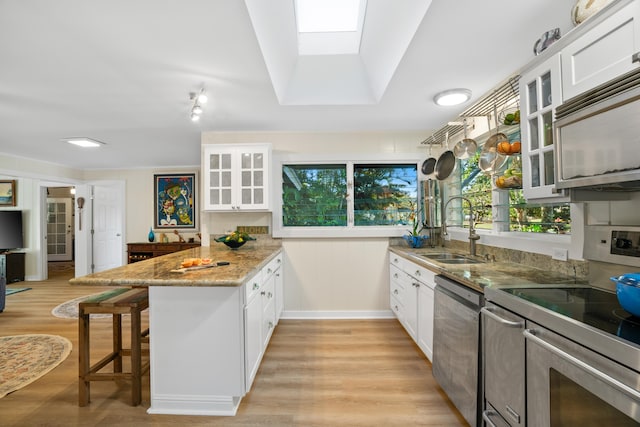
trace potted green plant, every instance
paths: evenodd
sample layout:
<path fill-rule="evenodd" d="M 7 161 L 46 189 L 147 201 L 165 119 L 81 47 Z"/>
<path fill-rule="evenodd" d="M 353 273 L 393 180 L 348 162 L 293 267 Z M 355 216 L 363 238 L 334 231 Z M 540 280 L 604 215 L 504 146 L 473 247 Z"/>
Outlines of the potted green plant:
<path fill-rule="evenodd" d="M 411 212 L 409 216 L 409 221 L 410 219 L 413 228 L 409 231 L 410 235 L 404 235 L 403 237 L 410 247 L 415 248 L 421 248 L 428 239 L 429 237 L 425 235 L 420 234 L 424 228 L 424 226 L 421 220 L 420 211 L 414 203 L 411 207 Z"/>

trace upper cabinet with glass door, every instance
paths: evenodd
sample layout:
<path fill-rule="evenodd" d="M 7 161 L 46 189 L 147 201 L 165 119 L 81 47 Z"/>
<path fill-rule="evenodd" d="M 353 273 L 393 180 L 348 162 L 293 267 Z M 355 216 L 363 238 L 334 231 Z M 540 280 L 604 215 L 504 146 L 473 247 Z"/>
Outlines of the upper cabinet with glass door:
<path fill-rule="evenodd" d="M 556 54 L 534 68 L 527 71 L 520 76 L 521 118 L 522 164 L 523 176 L 523 195 L 527 200 L 538 199 L 561 198 L 564 194 L 555 192 L 554 157 L 553 120 L 556 106 L 560 105 L 562 97 L 560 75 L 560 55 Z"/>
<path fill-rule="evenodd" d="M 203 146 L 203 210 L 211 211 L 270 210 L 270 190 L 269 185 L 271 153 L 271 144 L 235 145 L 221 145 L 214 144 Z"/>

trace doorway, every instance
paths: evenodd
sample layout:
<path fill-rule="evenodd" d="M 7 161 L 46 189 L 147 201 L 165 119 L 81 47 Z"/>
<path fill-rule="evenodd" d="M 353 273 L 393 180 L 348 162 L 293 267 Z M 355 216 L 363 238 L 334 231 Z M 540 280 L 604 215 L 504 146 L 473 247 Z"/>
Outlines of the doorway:
<path fill-rule="evenodd" d="M 72 261 L 73 257 L 73 246 L 74 234 L 72 212 L 73 198 L 51 197 L 47 197 L 47 250 L 48 262 L 61 261 Z M 63 188 L 65 191 L 69 188 Z"/>

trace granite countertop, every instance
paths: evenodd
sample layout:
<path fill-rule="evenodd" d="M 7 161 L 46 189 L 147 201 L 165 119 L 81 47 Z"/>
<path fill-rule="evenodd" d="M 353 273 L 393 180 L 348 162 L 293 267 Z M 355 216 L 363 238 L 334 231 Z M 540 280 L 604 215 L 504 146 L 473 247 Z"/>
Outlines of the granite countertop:
<path fill-rule="evenodd" d="M 252 247 L 248 244 L 238 250 L 231 250 L 222 244 L 216 243 L 209 247 L 197 247 L 145 260 L 97 273 L 75 278 L 69 281 L 73 285 L 130 286 L 240 286 L 252 277 L 282 250 L 280 246 Z M 181 262 L 186 258 L 211 258 L 213 264 L 222 261 L 229 262 L 229 265 L 219 266 L 183 272 L 171 272 L 181 268 Z"/>
<path fill-rule="evenodd" d="M 542 266 L 538 268 L 510 262 L 494 261 L 487 261 L 480 257 L 474 258 L 484 262 L 473 264 L 446 264 L 420 256 L 436 253 L 456 253 L 467 256 L 468 254 L 452 251 L 442 247 L 413 249 L 408 247 L 396 246 L 390 246 L 390 251 L 400 256 L 439 274 L 446 276 L 482 293 L 486 287 L 520 287 L 546 285 L 567 285 L 572 284 L 589 285 L 587 280 L 547 270 Z"/>

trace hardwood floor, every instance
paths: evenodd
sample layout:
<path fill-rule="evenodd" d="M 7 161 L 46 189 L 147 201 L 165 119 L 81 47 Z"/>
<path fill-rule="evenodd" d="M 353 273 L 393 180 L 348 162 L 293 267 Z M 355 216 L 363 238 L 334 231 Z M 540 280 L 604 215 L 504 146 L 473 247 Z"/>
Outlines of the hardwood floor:
<path fill-rule="evenodd" d="M 130 390 L 128 383 L 101 382 L 91 383 L 91 404 L 82 408 L 78 406 L 78 385 L 77 320 L 54 318 L 50 313 L 55 306 L 70 299 L 102 291 L 107 288 L 68 285 L 70 273 L 52 272 L 47 282 L 22 282 L 9 287 L 32 287 L 32 290 L 8 296 L 5 311 L 0 314 L 0 335 L 39 333 L 61 335 L 73 341 L 74 349 L 69 357 L 53 371 L 31 384 L 0 399 L 0 426 L 130 426 L 163 426 L 167 425 L 224 426 L 462 426 L 467 424 L 448 400 L 431 375 L 431 365 L 396 320 L 350 320 L 346 321 L 282 320 L 276 329 L 250 393 L 243 399 L 236 417 L 223 417 L 149 415 L 145 412 L 149 406 L 149 376 L 144 377 L 143 404 L 135 408 L 128 405 Z M 92 325 L 92 358 L 98 359 L 108 352 L 110 319 L 94 319 Z"/>

